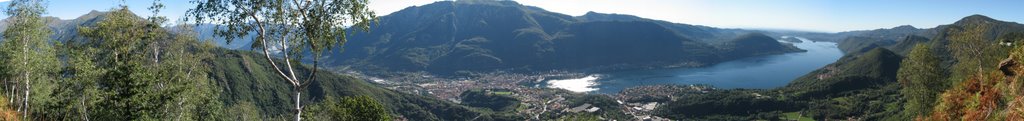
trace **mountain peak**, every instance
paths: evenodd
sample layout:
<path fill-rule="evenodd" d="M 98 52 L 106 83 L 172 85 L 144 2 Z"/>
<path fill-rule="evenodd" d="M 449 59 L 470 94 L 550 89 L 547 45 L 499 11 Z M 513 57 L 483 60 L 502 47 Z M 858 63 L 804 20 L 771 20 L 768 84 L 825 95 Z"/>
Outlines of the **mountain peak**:
<path fill-rule="evenodd" d="M 92 10 L 86 14 L 82 15 L 76 18 L 78 19 L 82 19 L 95 18 L 95 17 L 104 15 L 108 12 L 104 12 L 95 10 Z"/>
<path fill-rule="evenodd" d="M 880 47 L 876 48 L 872 48 L 874 49 L 870 50 L 863 55 L 861 56 L 876 57 L 893 57 L 898 58 L 898 54 L 896 54 L 890 50 Z"/>
<path fill-rule="evenodd" d="M 576 18 L 580 18 L 589 21 L 648 21 L 644 18 L 641 18 L 636 16 L 623 14 L 607 13 L 600 13 L 592 11 L 590 11 L 585 14 Z"/>
<path fill-rule="evenodd" d="M 90 12 L 89 12 L 85 15 L 94 14 L 101 14 L 106 12 L 102 12 L 97 10 L 90 10 Z"/>
<path fill-rule="evenodd" d="M 452 2 L 460 4 L 478 4 L 497 5 L 505 5 L 520 6 L 522 5 L 514 1 L 508 0 L 459 0 L 457 1 L 452 1 Z"/>
<path fill-rule="evenodd" d="M 588 11 L 587 13 L 582 16 L 634 16 L 632 15 L 621 14 L 611 13 L 603 13 L 592 11 Z"/>
<path fill-rule="evenodd" d="M 901 30 L 910 30 L 919 29 L 911 25 L 903 25 L 901 26 L 900 26 L 892 28 L 892 29 Z"/>
<path fill-rule="evenodd" d="M 986 16 L 978 14 L 976 14 L 969 16 L 965 17 L 958 21 L 953 24 L 964 24 L 973 23 L 986 22 L 984 23 L 991 22 L 995 22 L 999 21 Z"/>

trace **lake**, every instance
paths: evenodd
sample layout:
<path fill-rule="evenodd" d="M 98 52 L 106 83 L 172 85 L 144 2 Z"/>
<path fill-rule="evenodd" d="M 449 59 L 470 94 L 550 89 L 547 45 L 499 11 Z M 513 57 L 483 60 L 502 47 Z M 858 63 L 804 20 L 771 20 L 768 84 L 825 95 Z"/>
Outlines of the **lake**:
<path fill-rule="evenodd" d="M 677 84 L 685 85 L 690 84 L 708 84 L 718 88 L 759 88 L 764 89 L 784 86 L 794 79 L 834 62 L 844 55 L 833 42 L 816 42 L 798 37 L 803 43 L 792 43 L 797 47 L 808 51 L 802 52 L 744 58 L 720 63 L 711 66 L 696 68 L 680 68 L 618 71 L 595 73 L 586 77 L 573 79 L 547 80 L 545 86 L 551 88 L 559 88 L 577 92 L 592 92 L 613 94 L 630 87 L 648 85 Z"/>

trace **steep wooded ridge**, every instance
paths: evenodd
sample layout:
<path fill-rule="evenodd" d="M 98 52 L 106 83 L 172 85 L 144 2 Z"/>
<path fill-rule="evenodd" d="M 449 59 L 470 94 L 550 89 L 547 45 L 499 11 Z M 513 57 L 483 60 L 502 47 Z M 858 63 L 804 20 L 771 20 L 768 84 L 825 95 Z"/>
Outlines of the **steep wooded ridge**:
<path fill-rule="evenodd" d="M 758 38 L 760 41 L 733 41 L 720 47 L 712 44 L 733 39 L 744 39 L 740 33 L 754 33 L 755 31 L 716 28 L 667 22 L 647 19 L 626 15 L 591 13 L 577 17 L 551 12 L 535 7 L 521 5 L 512 1 L 443 1 L 421 6 L 410 7 L 380 18 L 379 23 L 373 25 L 369 33 L 359 33 L 348 35 L 349 42 L 344 47 L 343 51 L 337 51 L 323 59 L 329 65 L 352 67 L 363 70 L 386 71 L 424 71 L 442 74 L 460 71 L 491 71 L 495 70 L 532 71 L 582 69 L 605 66 L 624 65 L 631 67 L 654 67 L 699 66 L 744 57 L 802 51 L 788 44 L 780 44 L 773 38 Z M 755 51 L 748 46 L 757 46 L 757 53 L 748 53 Z"/>
<path fill-rule="evenodd" d="M 848 54 L 836 62 L 814 71 L 793 81 L 787 86 L 768 90 L 722 90 L 702 95 L 686 95 L 659 108 L 656 115 L 677 119 L 721 120 L 790 119 L 796 116 L 807 117 L 818 120 L 911 120 L 915 119 L 938 120 L 994 120 L 1017 119 L 1023 117 L 1020 94 L 1020 79 L 1014 74 L 1020 74 L 1019 57 L 1022 49 L 1019 42 L 1024 41 L 1024 25 L 1012 22 L 999 21 L 982 15 L 971 15 L 952 24 L 944 25 L 929 29 L 919 29 L 908 26 L 867 31 L 857 31 L 834 34 L 847 38 L 840 41 L 840 48 Z M 935 70 L 930 78 L 915 78 L 906 76 L 919 76 L 922 68 L 913 68 L 920 65 L 903 65 L 909 63 L 916 64 L 923 60 L 935 61 L 934 65 L 924 66 Z M 917 98 L 914 95 L 929 95 L 936 98 L 918 100 L 908 100 L 908 96 Z M 723 109 L 700 112 L 689 111 L 697 109 Z M 925 109 L 909 109 L 915 107 L 910 105 L 923 105 Z M 915 50 L 916 46 L 925 48 Z M 1014 50 L 1009 46 L 1017 46 Z"/>
<path fill-rule="evenodd" d="M 841 50 L 847 53 L 861 53 L 876 47 L 884 47 L 893 50 L 901 54 L 906 54 L 911 46 L 915 43 L 921 43 L 922 41 L 939 40 L 948 41 L 948 36 L 955 31 L 963 31 L 966 29 L 978 29 L 979 33 L 976 34 L 984 40 L 993 41 L 1001 35 L 1012 32 L 1020 31 L 1023 25 L 1013 22 L 1000 21 L 981 15 L 972 15 L 963 18 L 955 23 L 946 25 L 941 25 L 934 28 L 925 29 L 917 28 L 907 25 L 886 29 L 879 29 L 867 31 L 856 31 L 842 32 L 834 34 Z M 947 42 L 940 42 L 939 46 Z"/>
<path fill-rule="evenodd" d="M 258 53 L 247 52 L 234 50 L 221 49 L 214 51 L 215 58 L 207 62 L 212 67 L 210 75 L 221 89 L 221 99 L 226 106 L 237 107 L 256 107 L 258 114 L 270 117 L 289 114 L 288 106 L 295 105 L 289 100 L 294 98 L 286 92 L 292 89 L 288 84 L 279 82 L 266 61 L 263 61 Z M 380 102 L 393 113 L 408 119 L 423 120 L 470 120 L 475 118 L 484 117 L 507 120 L 517 120 L 518 118 L 499 114 L 495 114 L 476 111 L 471 108 L 429 97 L 402 93 L 371 84 L 363 80 L 347 76 L 330 73 L 317 74 L 317 80 L 309 86 L 305 93 L 304 99 L 314 103 L 319 102 L 329 97 L 358 96 L 368 96 Z M 310 68 L 306 67 L 297 70 L 297 73 L 308 73 Z"/>

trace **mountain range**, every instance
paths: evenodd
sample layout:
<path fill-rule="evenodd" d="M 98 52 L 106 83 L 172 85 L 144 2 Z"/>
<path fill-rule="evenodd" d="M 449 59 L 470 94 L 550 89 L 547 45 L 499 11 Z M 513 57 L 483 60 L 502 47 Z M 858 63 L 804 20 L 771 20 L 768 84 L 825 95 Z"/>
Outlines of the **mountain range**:
<path fill-rule="evenodd" d="M 464 71 L 483 71 L 506 70 L 521 72 L 560 70 L 590 69 L 604 67 L 620 67 L 635 68 L 700 66 L 745 57 L 804 51 L 789 44 L 780 43 L 772 37 L 765 36 L 757 31 L 734 29 L 724 29 L 647 19 L 628 15 L 595 13 L 591 12 L 581 16 L 571 16 L 544 10 L 536 7 L 522 5 L 512 1 L 444 1 L 420 6 L 410 7 L 381 17 L 368 33 L 352 31 L 343 50 L 335 51 L 323 59 L 327 64 L 364 70 L 385 71 L 423 71 L 442 74 Z"/>

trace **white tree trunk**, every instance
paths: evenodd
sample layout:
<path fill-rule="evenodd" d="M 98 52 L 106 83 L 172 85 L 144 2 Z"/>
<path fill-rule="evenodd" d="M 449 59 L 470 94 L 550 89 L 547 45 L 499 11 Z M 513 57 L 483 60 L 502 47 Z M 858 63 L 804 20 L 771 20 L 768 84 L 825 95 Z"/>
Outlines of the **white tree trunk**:
<path fill-rule="evenodd" d="M 14 97 L 16 92 L 15 90 L 17 82 L 13 82 L 12 80 L 7 80 L 6 79 L 5 84 L 7 84 L 8 89 L 5 91 L 9 92 L 7 94 L 7 98 L 9 98 L 9 103 L 7 104 L 14 104 L 14 98 L 17 98 L 15 97 Z"/>
<path fill-rule="evenodd" d="M 157 44 L 154 44 L 157 42 L 154 42 L 153 46 L 152 49 L 153 47 L 153 52 L 154 60 L 153 60 L 155 64 L 159 63 L 159 49 Z"/>
<path fill-rule="evenodd" d="M 24 76 L 24 80 L 23 80 L 25 85 L 24 94 L 23 101 L 22 99 L 23 104 L 22 108 L 24 109 L 22 114 L 23 118 L 27 118 L 27 116 L 29 112 L 29 105 L 28 105 L 30 89 L 30 80 L 29 82 L 31 70 L 27 68 L 33 68 L 28 66 L 28 54 L 29 56 L 28 44 L 29 42 L 27 40 L 23 39 L 24 44 L 22 53 L 23 59 L 23 71 L 25 71 L 23 75 Z"/>
<path fill-rule="evenodd" d="M 90 121 L 89 116 L 89 110 L 85 103 L 86 99 L 90 96 L 85 96 L 81 98 L 81 108 L 84 110 L 81 112 L 82 116 L 81 116 L 84 120 L 85 121 Z M 89 94 L 87 93 L 86 93 L 87 95 Z"/>
<path fill-rule="evenodd" d="M 300 101 L 301 97 L 301 91 L 297 91 L 299 90 L 297 88 L 295 92 L 296 110 L 297 110 L 296 117 L 296 121 L 301 121 L 302 109 Z"/>
<path fill-rule="evenodd" d="M 27 117 L 30 111 L 28 101 L 29 101 L 30 87 L 30 82 L 29 80 L 30 72 L 26 72 L 25 75 L 25 91 L 24 100 L 23 100 L 25 111 L 24 109 L 23 118 L 27 118 Z"/>

